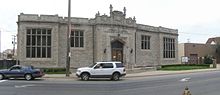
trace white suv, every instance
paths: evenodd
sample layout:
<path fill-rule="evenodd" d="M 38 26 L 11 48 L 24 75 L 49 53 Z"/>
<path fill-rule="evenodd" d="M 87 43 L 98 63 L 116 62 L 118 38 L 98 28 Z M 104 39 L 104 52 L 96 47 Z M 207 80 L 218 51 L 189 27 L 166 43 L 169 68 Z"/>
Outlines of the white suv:
<path fill-rule="evenodd" d="M 80 77 L 83 80 L 89 80 L 89 78 L 110 78 L 112 80 L 119 80 L 120 78 L 121 77 L 126 75 L 126 71 L 124 65 L 120 62 L 95 62 L 97 63 L 90 65 L 92 66 L 86 67 L 78 68 L 76 74 L 76 76 Z"/>

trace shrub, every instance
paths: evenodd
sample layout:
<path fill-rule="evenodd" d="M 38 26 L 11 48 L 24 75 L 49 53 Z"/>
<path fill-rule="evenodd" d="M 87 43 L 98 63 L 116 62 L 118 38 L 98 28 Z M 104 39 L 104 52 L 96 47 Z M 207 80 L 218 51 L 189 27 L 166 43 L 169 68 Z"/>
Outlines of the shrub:
<path fill-rule="evenodd" d="M 43 73 L 50 74 L 65 74 L 66 72 L 66 68 L 40 68 L 45 72 Z"/>
<path fill-rule="evenodd" d="M 213 62 L 212 57 L 210 56 L 205 56 L 204 59 L 204 63 L 207 64 L 212 64 Z"/>
<path fill-rule="evenodd" d="M 209 67 L 211 65 L 207 64 L 172 64 L 170 65 L 162 65 L 161 68 L 170 67 L 183 66 L 196 66 Z"/>
<path fill-rule="evenodd" d="M 210 67 L 209 64 L 174 64 L 172 65 L 166 65 L 160 66 L 162 67 L 158 70 L 175 70 L 173 71 L 180 70 L 187 70 L 200 69 L 205 69 Z"/>

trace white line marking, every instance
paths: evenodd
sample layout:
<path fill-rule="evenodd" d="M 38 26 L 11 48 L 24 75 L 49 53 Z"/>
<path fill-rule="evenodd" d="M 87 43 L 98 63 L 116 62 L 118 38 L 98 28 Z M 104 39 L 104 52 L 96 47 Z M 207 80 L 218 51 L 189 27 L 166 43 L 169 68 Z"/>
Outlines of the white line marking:
<path fill-rule="evenodd" d="M 0 84 L 2 82 L 8 81 L 6 80 L 0 80 Z"/>
<path fill-rule="evenodd" d="M 18 85 L 13 86 L 16 88 L 20 88 L 31 87 L 32 87 L 36 85 L 29 84 L 27 85 L 21 85 L 20 86 Z"/>
<path fill-rule="evenodd" d="M 188 77 L 190 78 L 184 78 L 179 81 L 183 82 L 186 82 L 190 80 L 192 78 Z"/>

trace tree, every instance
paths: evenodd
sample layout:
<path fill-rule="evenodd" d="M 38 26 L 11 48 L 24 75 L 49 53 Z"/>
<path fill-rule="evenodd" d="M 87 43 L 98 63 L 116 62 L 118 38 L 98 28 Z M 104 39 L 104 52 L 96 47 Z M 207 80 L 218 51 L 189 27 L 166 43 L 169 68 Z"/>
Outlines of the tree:
<path fill-rule="evenodd" d="M 13 54 L 9 53 L 8 55 L 7 53 L 7 59 L 12 59 L 13 58 Z"/>

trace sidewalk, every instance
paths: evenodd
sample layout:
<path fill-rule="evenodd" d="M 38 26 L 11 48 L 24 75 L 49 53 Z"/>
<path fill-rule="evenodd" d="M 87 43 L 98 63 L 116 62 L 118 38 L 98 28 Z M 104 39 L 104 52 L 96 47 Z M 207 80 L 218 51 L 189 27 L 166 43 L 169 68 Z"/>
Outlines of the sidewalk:
<path fill-rule="evenodd" d="M 137 73 L 131 73 L 126 75 L 127 78 L 137 77 L 141 77 L 156 76 L 165 75 L 180 74 L 190 73 L 203 72 L 214 71 L 218 71 L 219 70 L 220 72 L 220 64 L 217 64 L 217 68 L 202 69 L 189 70 L 177 71 L 158 71 L 160 70 L 156 71 L 157 70 L 153 71 L 148 71 Z"/>
<path fill-rule="evenodd" d="M 139 71 L 135 70 L 131 71 L 128 71 L 126 76 L 124 77 L 128 78 L 141 77 L 157 76 L 165 75 L 180 74 L 191 73 L 202 72 L 215 71 L 220 70 L 220 64 L 218 64 L 217 68 L 203 69 L 190 70 L 178 71 L 163 71 L 149 70 L 151 71 L 147 70 L 143 70 Z M 76 78 L 75 73 L 71 73 L 73 74 L 70 74 L 70 77 L 66 77 L 66 75 L 64 74 L 47 74 L 42 78 L 57 79 L 76 79 L 77 77 Z"/>
<path fill-rule="evenodd" d="M 143 77 L 156 76 L 167 75 L 180 74 L 191 73 L 202 72 L 215 71 L 220 70 L 220 68 L 214 68 L 210 69 L 203 69 L 191 70 L 177 71 L 150 71 L 138 73 L 134 73 L 128 74 L 125 76 L 128 78 L 139 77 Z"/>

